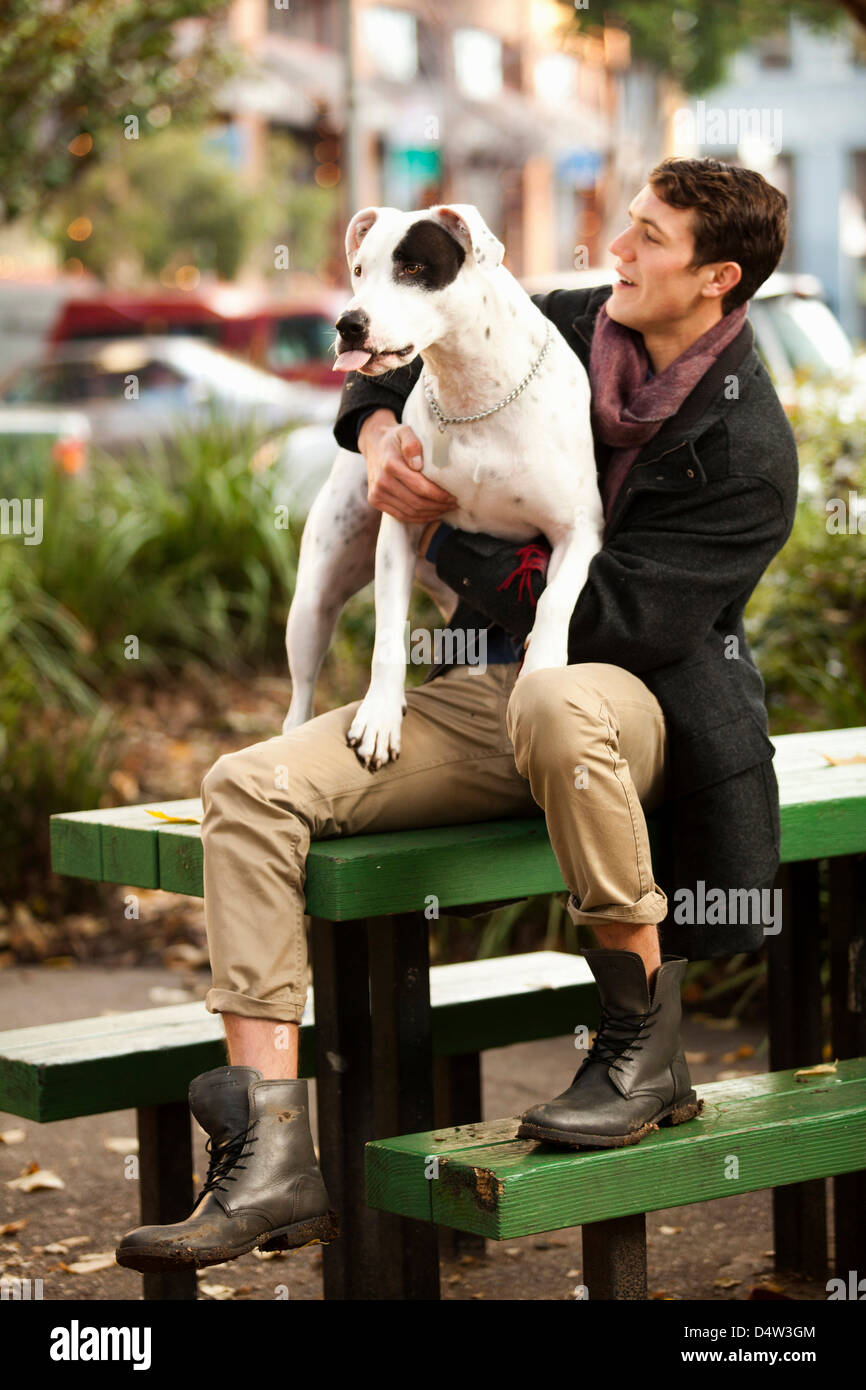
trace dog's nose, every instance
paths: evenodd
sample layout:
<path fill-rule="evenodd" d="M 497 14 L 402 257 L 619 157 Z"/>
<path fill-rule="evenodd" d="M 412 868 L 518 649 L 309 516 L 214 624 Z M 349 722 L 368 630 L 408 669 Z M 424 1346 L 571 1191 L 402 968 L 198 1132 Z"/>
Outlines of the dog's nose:
<path fill-rule="evenodd" d="M 368 315 L 362 310 L 357 309 L 344 312 L 334 325 L 346 343 L 363 342 L 366 335 L 369 323 Z"/>

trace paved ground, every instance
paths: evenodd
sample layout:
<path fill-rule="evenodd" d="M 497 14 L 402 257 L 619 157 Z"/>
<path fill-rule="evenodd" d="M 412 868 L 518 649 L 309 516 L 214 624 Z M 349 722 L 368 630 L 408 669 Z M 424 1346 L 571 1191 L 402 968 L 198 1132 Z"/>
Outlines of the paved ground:
<path fill-rule="evenodd" d="M 137 1224 L 137 1183 L 124 1176 L 125 1156 L 134 1151 L 135 1115 L 128 1111 L 41 1126 L 0 1113 L 0 1132 L 25 1131 L 21 1142 L 0 1143 L 0 1224 L 25 1222 L 22 1228 L 0 1234 L 0 1273 L 42 1279 L 45 1300 L 140 1299 L 140 1277 L 113 1264 L 93 1272 L 76 1272 L 72 1267 L 89 1255 L 111 1255 L 122 1232 Z M 656 1299 L 744 1300 L 756 1295 L 825 1300 L 824 1284 L 773 1275 L 770 1192 L 765 1191 L 648 1215 L 649 1290 Z M 0 972 L 0 1027 L 6 1028 L 155 1006 L 201 996 L 206 988 L 204 973 L 186 976 L 161 968 L 121 969 L 91 966 L 66 969 L 20 966 Z M 502 1244 L 488 1242 L 486 1258 L 443 1259 L 443 1297 L 458 1300 L 569 1300 L 581 1281 L 581 1242 L 579 1228 Z M 557 1093 L 569 1082 L 578 1060 L 571 1037 L 496 1050 L 484 1058 L 484 1118 L 517 1114 L 531 1102 Z M 201 1297 L 278 1298 L 321 1299 L 321 1251 L 314 1248 L 287 1256 L 247 1257 L 200 1273 Z M 767 1070 L 759 1026 L 727 1030 L 687 1018 L 683 1034 L 694 1082 Z M 23 1194 L 5 1185 L 35 1163 L 58 1174 L 65 1187 Z M 196 1172 L 205 1174 L 204 1134 L 195 1126 Z"/>

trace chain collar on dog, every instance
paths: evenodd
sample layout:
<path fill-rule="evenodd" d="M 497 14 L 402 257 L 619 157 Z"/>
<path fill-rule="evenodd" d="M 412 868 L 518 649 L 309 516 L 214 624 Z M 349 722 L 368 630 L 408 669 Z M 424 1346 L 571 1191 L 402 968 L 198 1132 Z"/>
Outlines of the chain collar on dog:
<path fill-rule="evenodd" d="M 474 422 L 485 418 L 502 409 L 522 392 L 537 372 L 552 343 L 552 328 L 548 319 L 545 341 L 537 360 L 521 383 L 496 405 L 485 411 L 461 417 L 448 417 L 444 415 L 438 402 L 433 393 L 432 386 L 425 373 L 423 379 L 424 389 L 427 401 L 438 420 L 439 431 L 444 432 L 447 425 Z"/>

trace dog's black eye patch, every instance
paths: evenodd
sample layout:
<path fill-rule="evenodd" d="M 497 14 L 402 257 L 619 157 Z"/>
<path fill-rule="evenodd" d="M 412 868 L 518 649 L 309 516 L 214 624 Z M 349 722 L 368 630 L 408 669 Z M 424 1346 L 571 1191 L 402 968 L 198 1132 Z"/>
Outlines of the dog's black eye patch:
<path fill-rule="evenodd" d="M 443 289 L 455 279 L 465 259 L 465 251 L 454 238 L 432 219 L 417 221 L 411 226 L 392 253 L 393 279 L 399 284 L 411 284 L 432 291 Z M 405 266 L 421 266 L 419 270 L 412 274 L 406 273 Z"/>

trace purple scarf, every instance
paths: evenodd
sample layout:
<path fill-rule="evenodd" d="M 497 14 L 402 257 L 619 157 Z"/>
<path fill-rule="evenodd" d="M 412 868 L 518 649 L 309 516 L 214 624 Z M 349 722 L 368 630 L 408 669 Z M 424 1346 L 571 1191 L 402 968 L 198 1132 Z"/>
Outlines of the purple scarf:
<path fill-rule="evenodd" d="M 726 314 L 663 371 L 647 380 L 650 363 L 642 336 L 609 318 L 606 302 L 596 317 L 590 357 L 591 409 L 595 436 L 613 449 L 602 481 L 605 520 L 610 517 L 617 496 L 631 466 L 645 444 L 657 433 L 664 421 L 674 415 L 701 378 L 740 331 L 748 311 L 745 303 Z"/>

